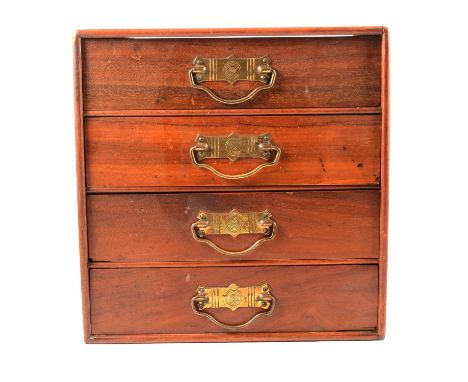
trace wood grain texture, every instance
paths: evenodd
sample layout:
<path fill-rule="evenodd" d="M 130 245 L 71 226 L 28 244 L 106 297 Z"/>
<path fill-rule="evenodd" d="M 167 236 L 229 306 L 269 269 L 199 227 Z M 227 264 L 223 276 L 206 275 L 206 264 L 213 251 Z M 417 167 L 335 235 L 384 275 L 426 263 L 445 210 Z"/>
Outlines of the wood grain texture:
<path fill-rule="evenodd" d="M 149 186 L 151 187 L 126 186 L 109 188 L 103 187 L 86 187 L 87 194 L 104 194 L 127 193 L 185 193 L 190 192 L 194 193 L 203 192 L 243 192 L 274 191 L 310 191 L 314 190 L 323 191 L 352 190 L 380 190 L 380 184 L 362 186 L 358 185 L 331 185 L 327 186 L 321 185 L 295 186 L 294 187 L 285 185 L 279 186 L 257 186 L 253 185 L 243 186 L 225 186 L 221 187 L 217 186 L 201 186 L 167 187 Z"/>
<path fill-rule="evenodd" d="M 131 262 L 186 261 L 266 260 L 275 259 L 334 259 L 379 258 L 379 213 L 380 191 L 335 191 L 321 192 L 310 192 L 217 193 L 139 194 L 88 195 L 88 210 L 89 257 L 91 261 Z M 234 208 L 244 212 L 269 210 L 278 226 L 278 232 L 273 240 L 263 243 L 250 254 L 240 257 L 231 257 L 220 254 L 205 244 L 194 241 L 190 228 L 200 210 L 211 212 L 228 212 Z M 263 235 L 239 235 L 235 239 L 227 235 L 209 235 L 210 239 L 222 248 L 238 251 L 248 247 Z"/>
<path fill-rule="evenodd" d="M 196 333 L 217 333 L 226 331 L 192 312 L 190 301 L 199 285 L 210 286 L 227 286 L 234 281 L 240 286 L 260 285 L 265 282 L 269 284 L 277 301 L 275 309 L 271 316 L 260 318 L 254 323 L 238 332 L 294 332 L 357 330 L 376 330 L 377 319 L 378 265 L 339 265 L 335 266 L 232 267 L 216 268 L 216 273 L 209 267 L 198 268 L 148 269 L 94 269 L 90 270 L 92 318 L 92 335 L 113 334 Z M 255 313 L 256 309 L 244 308 L 233 312 L 228 309 L 211 309 L 212 313 L 220 320 L 233 324 L 245 321 Z"/>
<path fill-rule="evenodd" d="M 83 77 L 84 107 L 86 111 L 106 110 L 173 109 L 201 109 L 205 108 L 232 109 L 237 107 L 272 108 L 335 107 L 368 107 L 380 105 L 381 35 L 363 35 L 348 37 L 304 37 L 270 38 L 182 38 L 127 39 L 121 38 L 94 39 L 88 38 L 83 40 Z M 272 60 L 272 66 L 277 72 L 277 80 L 272 88 L 261 92 L 250 101 L 239 106 L 222 104 L 210 98 L 206 93 L 192 88 L 189 81 L 188 72 L 195 57 L 222 58 L 232 55 L 239 57 L 258 57 L 269 55 Z M 223 97 L 232 99 L 244 96 L 260 85 L 256 82 L 240 81 L 233 85 L 222 82 L 213 82 L 205 84 Z"/>
<path fill-rule="evenodd" d="M 315 116 L 295 116 L 163 117 L 120 118 L 114 117 L 85 119 L 87 186 L 104 188 L 161 186 L 233 186 L 266 185 L 270 186 L 285 185 L 291 186 L 308 185 L 374 185 L 380 183 L 380 115 L 319 115 Z M 274 143 L 283 150 L 278 165 L 266 168 L 251 177 L 239 180 L 223 179 L 206 170 L 192 165 L 189 150 L 198 134 L 227 136 L 233 132 L 245 135 L 259 135 L 267 132 L 271 133 Z M 245 172 L 264 162 L 260 159 L 242 159 L 232 163 L 228 159 L 210 160 L 203 161 L 223 172 L 233 174 Z"/>
<path fill-rule="evenodd" d="M 377 340 L 379 338 L 374 329 L 365 331 L 313 332 L 283 332 L 253 333 L 240 332 L 230 333 L 191 333 L 187 334 L 173 333 L 151 334 L 109 335 L 91 335 L 85 342 L 95 344 L 119 343 L 134 344 L 162 342 L 160 343 L 183 342 L 254 342 L 266 342 L 297 341 L 323 341 L 327 340 L 340 341 L 360 341 Z"/>
<path fill-rule="evenodd" d="M 277 28 L 261 29 L 97 30 L 77 31 L 74 42 L 75 112 L 80 254 L 85 342 L 94 343 L 202 342 L 249 341 L 356 340 L 384 339 L 385 335 L 387 278 L 389 125 L 388 29 L 381 27 L 343 27 L 339 28 Z M 134 196 L 120 193 L 141 193 L 142 214 L 150 214 L 156 207 L 167 213 L 167 208 L 142 202 L 154 192 L 156 196 L 199 194 L 202 201 L 207 193 L 226 192 L 224 201 L 236 193 L 255 195 L 275 190 L 287 201 L 299 192 L 349 192 L 342 189 L 379 194 L 379 199 L 366 207 L 379 209 L 378 256 L 370 258 L 338 258 L 291 259 L 283 257 L 273 259 L 176 261 L 170 260 L 89 262 L 88 246 L 95 235 L 111 235 L 106 227 L 89 226 L 87 213 L 94 197 L 114 196 L 126 199 Z M 213 121 L 229 128 L 254 129 L 281 117 L 285 123 L 275 125 L 281 137 L 286 136 L 286 169 L 282 161 L 279 185 L 271 168 L 255 179 L 238 183 L 223 181 L 209 174 L 197 175 L 195 184 L 186 180 L 194 177 L 179 160 L 186 154 L 177 145 L 170 147 L 165 140 L 168 136 L 171 144 L 182 138 L 189 148 L 193 143 L 193 129 L 186 138 L 187 126 L 197 121 L 205 124 L 210 132 L 217 131 Z M 188 331 L 173 329 L 186 326 L 181 317 L 188 307 L 179 301 L 175 313 L 158 305 L 180 294 L 189 295 L 181 286 L 190 285 L 191 297 L 201 277 L 213 282 L 250 282 L 258 279 L 267 275 L 287 292 L 294 291 L 307 305 L 306 311 L 290 309 L 294 316 L 281 312 L 279 331 L 269 316 L 260 319 L 248 332 L 219 332 L 208 320 L 194 316 L 198 322 Z M 250 103 L 233 106 L 220 105 L 201 92 L 189 87 L 187 71 L 191 65 L 193 51 L 205 47 L 204 52 L 238 54 L 239 47 L 245 52 L 275 55 L 272 66 L 281 71 L 275 87 L 259 94 Z M 110 242 L 114 244 L 127 234 L 138 238 L 137 249 L 153 239 L 119 221 L 118 211 L 125 210 L 137 224 L 138 216 L 124 203 L 116 206 L 116 221 L 108 227 L 122 230 Z M 211 83 L 212 88 L 227 97 L 245 94 L 250 88 L 248 82 L 233 86 Z M 236 163 L 237 167 L 211 161 L 218 169 L 235 172 L 252 168 L 250 161 Z M 344 137 L 353 143 L 353 153 L 339 153 L 338 141 Z M 240 315 L 219 312 L 220 316 L 238 322 L 252 312 L 237 311 Z M 323 161 L 323 155 L 311 156 L 296 139 L 334 159 Z M 324 120 L 315 117 L 330 119 L 325 125 L 335 131 L 324 135 L 319 126 Z M 337 209 L 328 213 L 344 215 L 346 205 L 342 199 Z M 111 219 L 111 210 L 99 210 L 101 222 Z M 307 156 L 302 162 L 289 155 L 292 149 Z M 90 136 L 98 146 L 92 148 L 95 161 L 90 165 Z M 111 257 L 115 256 L 99 236 L 100 246 Z M 320 158 L 329 173 L 319 176 Z M 156 170 L 162 174 L 162 180 L 148 174 Z M 139 120 L 148 122 L 129 133 Z M 307 58 L 305 65 L 298 66 L 297 57 Z M 370 216 L 365 209 L 364 221 L 356 222 L 356 228 Z M 186 118 L 174 135 L 170 131 Z M 166 131 L 154 133 L 168 122 Z M 156 313 L 163 321 L 149 319 Z M 293 133 L 303 128 L 309 129 L 303 134 Z M 299 129 L 293 125 L 302 118 Z M 311 226 L 321 225 L 319 221 L 312 221 Z M 350 243 L 363 240 L 357 236 Z M 174 179 L 185 179 L 174 185 Z M 170 248 L 164 242 L 160 248 Z"/>
<path fill-rule="evenodd" d="M 383 109 L 382 111 L 381 160 L 381 172 L 382 182 L 381 187 L 380 218 L 380 255 L 379 278 L 379 304 L 378 329 L 379 339 L 384 339 L 386 330 L 386 309 L 387 287 L 388 240 L 389 187 L 389 120 L 390 114 L 389 105 L 389 52 L 388 31 L 385 27 L 382 42 L 382 105 Z"/>
<path fill-rule="evenodd" d="M 379 26 L 350 26 L 346 27 L 326 27 L 264 28 L 214 28 L 168 29 L 95 29 L 81 30 L 77 31 L 77 35 L 81 38 L 127 38 L 176 37 L 198 37 L 203 38 L 207 37 L 271 36 L 305 36 L 342 35 L 346 36 L 353 35 L 382 35 L 383 31 L 383 27 Z"/>
<path fill-rule="evenodd" d="M 318 108 L 297 108 L 269 109 L 265 108 L 261 109 L 251 108 L 221 109 L 175 109 L 171 110 L 166 109 L 136 110 L 117 110 L 89 111 L 85 112 L 84 117 L 123 117 L 128 116 L 132 117 L 151 116 L 206 116 L 210 115 L 214 116 L 243 115 L 304 115 L 332 115 L 367 114 L 381 114 L 381 106 L 375 107 L 348 107 L 332 108 L 328 107 Z"/>
<path fill-rule="evenodd" d="M 74 70 L 74 100 L 75 122 L 76 163 L 77 189 L 78 225 L 79 241 L 81 282 L 82 302 L 83 324 L 85 342 L 89 338 L 91 330 L 90 315 L 89 276 L 87 267 L 88 259 L 87 215 L 86 212 L 86 177 L 85 163 L 83 108 L 81 67 L 82 69 L 81 54 L 81 39 L 75 34 L 73 44 L 73 54 L 74 58 L 73 62 Z"/>

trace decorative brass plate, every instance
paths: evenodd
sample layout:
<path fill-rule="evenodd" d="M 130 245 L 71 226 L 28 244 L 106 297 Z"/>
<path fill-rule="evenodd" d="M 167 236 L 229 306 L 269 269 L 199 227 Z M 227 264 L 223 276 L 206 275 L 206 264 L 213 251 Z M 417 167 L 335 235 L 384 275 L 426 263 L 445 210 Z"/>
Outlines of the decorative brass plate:
<path fill-rule="evenodd" d="M 226 58 L 204 58 L 196 57 L 193 62 L 194 67 L 189 70 L 189 78 L 191 86 L 196 89 L 202 90 L 208 94 L 216 101 L 226 104 L 238 104 L 250 100 L 260 91 L 272 87 L 276 78 L 276 71 L 270 66 L 271 62 L 270 57 L 266 56 L 255 58 L 238 58 L 231 56 Z M 226 99 L 219 96 L 210 89 L 200 84 L 209 81 L 225 81 L 232 85 L 239 81 L 252 81 L 264 83 L 262 85 L 254 89 L 247 95 L 238 99 Z"/>
<path fill-rule="evenodd" d="M 192 70 L 195 75 L 195 82 L 198 84 L 205 81 L 225 81 L 232 84 L 242 80 L 249 81 L 259 81 L 264 83 L 268 82 L 272 71 L 270 66 L 271 62 L 270 57 L 266 56 L 255 58 L 238 58 L 231 56 L 225 58 L 204 58 L 196 57 L 193 61 L 194 66 Z"/>
<path fill-rule="evenodd" d="M 230 256 L 238 256 L 247 254 L 257 247 L 261 243 L 268 240 L 272 240 L 276 234 L 276 223 L 272 220 L 272 216 L 269 211 L 240 213 L 236 208 L 227 213 L 219 213 L 200 211 L 197 216 L 198 221 L 191 225 L 192 233 L 195 240 L 208 244 L 219 253 Z M 231 251 L 221 248 L 206 237 L 208 235 L 219 235 L 226 234 L 230 235 L 234 238 L 241 234 L 261 234 L 266 235 L 259 239 L 248 248 L 241 251 Z"/>
<path fill-rule="evenodd" d="M 217 175 L 226 179 L 241 179 L 252 175 L 259 171 L 263 168 L 277 164 L 280 158 L 281 153 L 281 149 L 271 143 L 272 138 L 271 134 L 267 133 L 256 136 L 242 136 L 232 132 L 229 136 L 210 136 L 198 135 L 196 139 L 196 144 L 190 149 L 190 153 L 193 164 L 198 167 L 205 168 Z M 259 158 L 265 160 L 269 160 L 272 156 L 272 152 L 276 152 L 273 161 L 259 165 L 254 169 L 244 174 L 230 175 L 222 173 L 210 166 L 199 162 L 208 159 L 228 159 L 233 162 L 241 158 Z"/>
<path fill-rule="evenodd" d="M 235 161 L 240 158 L 259 158 L 267 160 L 271 155 L 270 151 L 264 148 L 264 145 L 271 145 L 271 135 L 267 133 L 257 136 L 242 136 L 232 132 L 229 136 L 210 136 L 198 135 L 196 139 L 196 144 L 195 148 L 196 154 L 196 159 L 201 160 L 211 158 L 227 158 L 234 162 Z"/>
<path fill-rule="evenodd" d="M 192 309 L 195 314 L 203 316 L 209 319 L 214 323 L 224 328 L 233 330 L 247 326 L 257 319 L 261 315 L 268 315 L 272 314 L 275 304 L 275 299 L 271 294 L 270 287 L 266 283 L 260 286 L 244 287 L 240 287 L 234 283 L 226 287 L 209 287 L 199 286 L 196 291 L 196 295 L 192 299 Z M 254 315 L 251 319 L 244 323 L 236 325 L 232 325 L 220 322 L 212 314 L 203 311 L 210 308 L 227 308 L 233 311 L 239 308 L 260 308 L 264 310 Z"/>
<path fill-rule="evenodd" d="M 217 213 L 200 211 L 197 216 L 198 221 L 195 225 L 197 232 L 197 236 L 202 237 L 211 234 L 228 234 L 235 238 L 240 234 L 246 234 L 259 233 L 266 234 L 271 230 L 272 224 L 271 215 L 270 211 L 241 213 L 236 208 L 227 213 Z"/>

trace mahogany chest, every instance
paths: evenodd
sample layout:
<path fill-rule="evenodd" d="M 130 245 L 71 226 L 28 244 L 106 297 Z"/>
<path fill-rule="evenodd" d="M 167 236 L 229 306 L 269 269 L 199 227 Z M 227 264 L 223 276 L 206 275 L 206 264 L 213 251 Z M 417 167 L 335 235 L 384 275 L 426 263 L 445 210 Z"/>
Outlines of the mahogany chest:
<path fill-rule="evenodd" d="M 129 343 L 179 341 L 250 341 L 383 339 L 385 333 L 388 185 L 388 33 L 385 27 L 341 28 L 194 30 L 90 30 L 77 32 L 75 40 L 75 87 L 78 202 L 84 329 L 86 343 Z"/>

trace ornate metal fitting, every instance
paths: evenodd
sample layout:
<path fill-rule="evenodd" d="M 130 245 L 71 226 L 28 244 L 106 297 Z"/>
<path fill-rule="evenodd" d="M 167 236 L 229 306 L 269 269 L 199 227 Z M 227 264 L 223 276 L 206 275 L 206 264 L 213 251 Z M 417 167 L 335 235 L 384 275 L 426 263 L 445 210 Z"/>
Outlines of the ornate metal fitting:
<path fill-rule="evenodd" d="M 211 234 L 219 235 L 220 234 L 226 234 L 230 235 L 234 238 L 241 234 L 256 234 L 260 233 L 266 235 L 270 235 L 273 225 L 272 214 L 267 210 L 260 212 L 253 212 L 241 213 L 236 208 L 227 213 L 217 213 L 200 211 L 197 216 L 198 220 L 193 226 L 197 236 L 201 238 Z"/>
<path fill-rule="evenodd" d="M 271 151 L 273 147 L 271 143 L 272 138 L 270 134 L 266 133 L 258 136 L 243 136 L 233 133 L 228 136 L 210 136 L 198 135 L 196 139 L 196 144 L 194 148 L 197 160 L 213 158 L 227 158 L 233 162 L 241 158 L 259 158 L 267 160 L 271 157 Z"/>
<path fill-rule="evenodd" d="M 269 211 L 240 213 L 236 208 L 227 213 L 217 213 L 200 211 L 197 216 L 198 220 L 191 225 L 192 236 L 197 241 L 204 243 L 208 245 L 221 254 L 229 256 L 241 256 L 249 253 L 259 246 L 263 242 L 274 239 L 276 235 L 277 225 Z M 230 235 L 234 238 L 241 234 L 264 234 L 249 247 L 239 251 L 233 251 L 226 249 L 220 247 L 206 236 L 211 234 L 214 235 L 226 234 Z"/>
<path fill-rule="evenodd" d="M 273 313 L 276 301 L 270 291 L 270 287 L 266 283 L 260 286 L 244 287 L 240 287 L 233 283 L 227 287 L 209 287 L 199 286 L 196 291 L 196 295 L 192 298 L 191 303 L 192 309 L 195 314 L 206 318 L 215 324 L 227 330 L 235 330 L 243 328 L 250 325 L 261 316 L 268 316 Z M 262 309 L 245 322 L 238 324 L 231 324 L 220 321 L 205 309 L 214 308 L 227 308 L 233 311 L 239 308 L 245 308 L 260 308 Z"/>
<path fill-rule="evenodd" d="M 225 81 L 232 85 L 241 80 L 252 81 L 259 81 L 265 83 L 269 82 L 272 74 L 271 61 L 270 57 L 266 56 L 258 58 L 238 58 L 231 56 L 225 58 L 204 58 L 196 57 L 193 62 L 194 66 L 192 70 L 195 76 L 195 84 L 207 81 Z"/>
<path fill-rule="evenodd" d="M 216 175 L 222 178 L 236 180 L 246 178 L 255 174 L 262 169 L 267 167 L 274 166 L 278 163 L 281 155 L 281 149 L 271 143 L 272 138 L 270 134 L 266 133 L 258 136 L 241 136 L 233 133 L 228 136 L 208 136 L 198 135 L 196 139 L 196 144 L 190 148 L 189 152 L 193 164 L 198 167 L 207 169 Z M 259 165 L 253 169 L 247 172 L 239 174 L 226 174 L 221 172 L 209 165 L 202 163 L 202 160 L 212 158 L 227 158 L 233 162 L 240 158 L 258 158 L 266 160 L 272 158 L 272 153 L 276 153 L 271 161 Z"/>
<path fill-rule="evenodd" d="M 193 300 L 198 311 L 210 308 L 227 308 L 233 311 L 239 308 L 253 308 L 258 307 L 266 310 L 270 308 L 272 299 L 270 292 L 270 287 L 266 283 L 260 286 L 244 287 L 240 287 L 234 283 L 233 283 L 226 287 L 209 287 L 199 286 L 196 291 L 196 295 Z"/>

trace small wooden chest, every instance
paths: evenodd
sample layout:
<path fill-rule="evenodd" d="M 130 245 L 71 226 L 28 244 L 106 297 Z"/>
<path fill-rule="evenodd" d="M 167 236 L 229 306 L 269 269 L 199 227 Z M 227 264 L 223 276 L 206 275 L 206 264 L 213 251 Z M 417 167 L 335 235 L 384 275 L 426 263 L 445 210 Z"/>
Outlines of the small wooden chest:
<path fill-rule="evenodd" d="M 97 30 L 77 31 L 75 42 L 75 98 L 79 221 L 85 342 L 94 343 L 128 343 L 182 341 L 261 341 L 383 339 L 385 331 L 388 186 L 388 31 L 382 27 L 332 28 L 221 30 Z"/>

